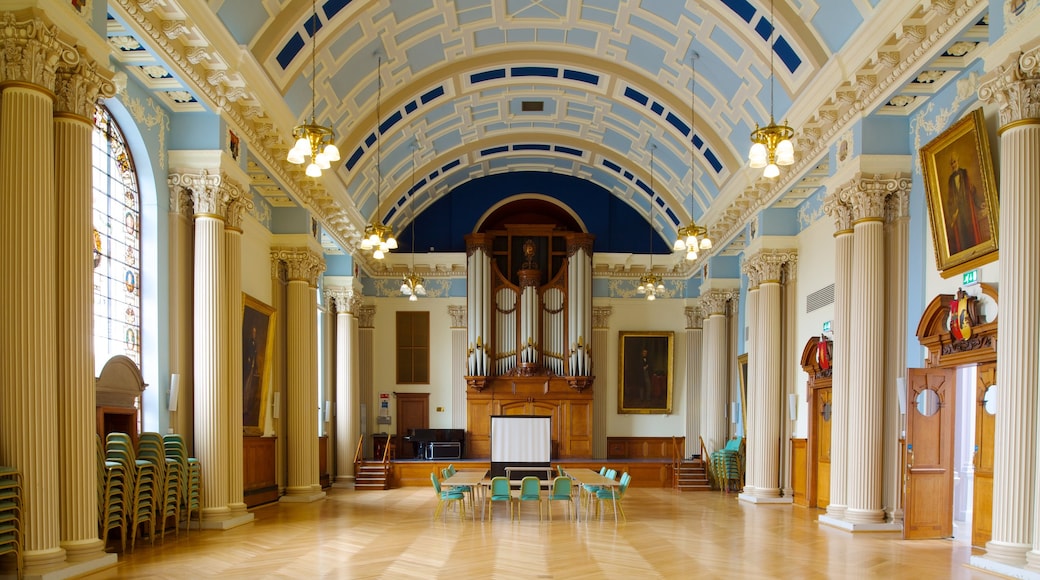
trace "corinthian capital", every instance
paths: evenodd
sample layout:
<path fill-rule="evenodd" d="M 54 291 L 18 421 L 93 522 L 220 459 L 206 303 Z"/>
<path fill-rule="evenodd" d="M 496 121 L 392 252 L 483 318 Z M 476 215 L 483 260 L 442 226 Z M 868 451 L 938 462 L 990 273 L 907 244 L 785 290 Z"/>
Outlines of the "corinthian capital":
<path fill-rule="evenodd" d="M 189 172 L 170 172 L 168 182 L 171 189 L 171 204 L 174 200 L 173 197 L 178 190 L 182 190 L 190 195 L 196 215 L 201 214 L 206 214 L 222 218 L 226 217 L 229 190 L 221 185 L 222 180 L 220 175 L 213 175 L 204 169 L 197 173 Z"/>
<path fill-rule="evenodd" d="M 319 255 L 307 248 L 272 248 L 271 253 L 272 260 L 284 264 L 288 281 L 305 281 L 310 286 L 317 286 L 317 277 L 325 268 L 325 262 Z"/>
<path fill-rule="evenodd" d="M 451 328 L 466 328 L 467 310 L 467 306 L 451 305 L 448 308 L 448 312 L 451 319 Z"/>
<path fill-rule="evenodd" d="M 693 306 L 689 306 L 684 309 L 684 313 L 687 319 L 686 328 L 697 330 L 701 329 L 704 316 L 700 303 Z"/>
<path fill-rule="evenodd" d="M 794 265 L 797 261 L 797 249 L 763 249 L 747 259 L 742 267 L 746 270 L 756 272 L 758 277 L 757 281 L 759 284 L 769 282 L 780 283 L 784 265 Z"/>
<path fill-rule="evenodd" d="M 55 92 L 56 73 L 59 66 L 70 66 L 79 62 L 80 56 L 71 43 L 59 38 L 59 29 L 36 16 L 23 21 L 18 21 L 15 12 L 3 12 L 0 16 L 0 82 L 19 82 L 38 86 L 50 92 Z"/>
<path fill-rule="evenodd" d="M 1001 127 L 1031 119 L 1035 120 L 1040 119 L 1040 43 L 1021 53 L 1013 55 L 1006 62 L 984 77 L 978 91 L 979 99 L 987 103 L 997 103 L 999 107 L 999 118 Z"/>
<path fill-rule="evenodd" d="M 885 218 L 887 199 L 892 194 L 903 191 L 909 191 L 911 182 L 909 175 L 901 173 L 897 174 L 883 175 L 878 174 L 870 175 L 860 173 L 840 188 L 838 195 L 843 202 L 851 206 L 853 222 L 872 219 L 881 220 Z"/>
<path fill-rule="evenodd" d="M 732 290 L 711 290 L 700 298 L 701 307 L 703 312 L 709 316 L 716 316 L 725 315 L 728 303 L 732 300 L 737 298 L 737 292 Z"/>
<path fill-rule="evenodd" d="M 325 295 L 328 300 L 334 304 L 337 314 L 348 314 L 356 311 L 356 307 L 360 305 L 360 298 L 354 290 L 348 288 L 338 287 L 330 287 L 325 290 Z"/>
<path fill-rule="evenodd" d="M 115 95 L 115 85 L 111 79 L 113 73 L 99 68 L 97 63 L 83 55 L 76 64 L 59 67 L 56 73 L 55 88 L 55 111 L 71 113 L 89 121 L 93 118 L 94 108 L 99 99 L 111 97 Z"/>
<path fill-rule="evenodd" d="M 851 207 L 840 199 L 839 195 L 835 193 L 828 194 L 824 201 L 824 210 L 835 222 L 836 233 L 840 233 L 852 230 L 852 212 Z"/>

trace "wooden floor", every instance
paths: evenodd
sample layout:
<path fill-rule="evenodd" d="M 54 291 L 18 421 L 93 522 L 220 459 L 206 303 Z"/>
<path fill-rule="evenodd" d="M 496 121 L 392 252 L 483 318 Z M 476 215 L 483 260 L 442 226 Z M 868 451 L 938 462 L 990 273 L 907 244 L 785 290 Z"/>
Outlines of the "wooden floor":
<path fill-rule="evenodd" d="M 973 550 L 964 542 L 949 540 L 904 541 L 892 533 L 851 534 L 816 523 L 817 511 L 789 506 L 749 505 L 721 492 L 678 493 L 668 489 L 630 488 L 624 503 L 629 521 L 616 525 L 609 512 L 603 520 L 577 524 L 562 517 L 564 505 L 554 505 L 554 522 L 538 521 L 534 506 L 524 505 L 523 520 L 510 522 L 506 505 L 498 504 L 494 522 L 463 520 L 452 510 L 445 521 L 432 519 L 436 501 L 430 488 L 403 488 L 384 491 L 329 490 L 328 499 L 308 504 L 272 504 L 254 509 L 255 522 L 227 531 L 194 530 L 156 542 L 154 547 L 139 539 L 134 554 L 120 556 L 118 565 L 87 578 L 258 578 L 562 578 L 624 578 L 630 580 L 649 578 L 993 578 L 987 574 L 965 567 Z"/>

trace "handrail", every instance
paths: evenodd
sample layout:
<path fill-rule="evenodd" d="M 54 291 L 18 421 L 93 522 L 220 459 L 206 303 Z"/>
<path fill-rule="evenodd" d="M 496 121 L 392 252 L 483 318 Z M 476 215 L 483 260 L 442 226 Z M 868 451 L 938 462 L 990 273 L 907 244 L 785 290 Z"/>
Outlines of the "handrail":
<path fill-rule="evenodd" d="M 363 460 L 362 454 L 363 444 L 364 435 L 362 434 L 359 438 L 355 454 L 354 461 L 355 466 Z"/>
<path fill-rule="evenodd" d="M 711 482 L 715 484 L 718 484 L 711 461 L 706 449 L 702 436 L 698 436 L 699 440 L 701 457 L 702 462 L 705 466 L 706 472 Z"/>
<path fill-rule="evenodd" d="M 384 446 L 383 452 L 382 463 L 386 466 L 388 465 L 390 452 L 393 445 L 393 435 L 388 435 L 386 443 Z"/>

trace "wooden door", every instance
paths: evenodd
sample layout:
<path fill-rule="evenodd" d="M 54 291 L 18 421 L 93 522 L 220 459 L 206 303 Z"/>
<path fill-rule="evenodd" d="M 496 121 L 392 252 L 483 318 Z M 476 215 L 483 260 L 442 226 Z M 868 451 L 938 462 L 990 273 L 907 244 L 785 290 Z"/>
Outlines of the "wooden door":
<path fill-rule="evenodd" d="M 956 377 L 954 369 L 930 368 L 926 369 L 908 369 L 907 382 L 907 463 L 905 475 L 906 497 L 903 535 L 904 539 L 930 539 L 951 537 L 953 533 L 953 466 L 954 462 L 953 443 L 956 407 Z"/>
<path fill-rule="evenodd" d="M 813 496 L 810 500 L 810 506 L 825 509 L 829 504 L 831 457 L 831 445 L 832 387 L 813 389 L 814 401 L 814 410 L 812 418 L 812 443 L 813 454 L 811 466 L 812 470 L 811 477 L 814 485 Z"/>
<path fill-rule="evenodd" d="M 996 384 L 996 363 L 978 364 L 976 376 L 977 409 L 975 415 L 975 435 L 974 480 L 972 526 L 972 546 L 984 547 L 991 538 L 992 530 L 993 475 L 996 397 L 998 396 Z"/>
<path fill-rule="evenodd" d="M 397 452 L 398 458 L 409 458 L 416 452 L 411 443 L 403 442 L 402 437 L 408 435 L 410 429 L 429 429 L 429 393 L 396 393 L 397 413 L 396 417 L 397 433 Z"/>

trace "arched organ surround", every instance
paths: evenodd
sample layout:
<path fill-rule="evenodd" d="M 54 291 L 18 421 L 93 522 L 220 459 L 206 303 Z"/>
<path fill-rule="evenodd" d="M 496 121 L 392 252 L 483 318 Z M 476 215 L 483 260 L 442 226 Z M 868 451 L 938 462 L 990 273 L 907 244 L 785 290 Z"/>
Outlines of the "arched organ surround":
<path fill-rule="evenodd" d="M 467 304 L 470 315 L 468 322 L 467 384 L 478 390 L 484 389 L 492 377 L 543 376 L 567 377 L 570 385 L 579 391 L 590 385 L 592 377 L 591 341 L 592 235 L 557 231 L 551 226 L 510 226 L 504 231 L 473 234 L 467 237 Z"/>

